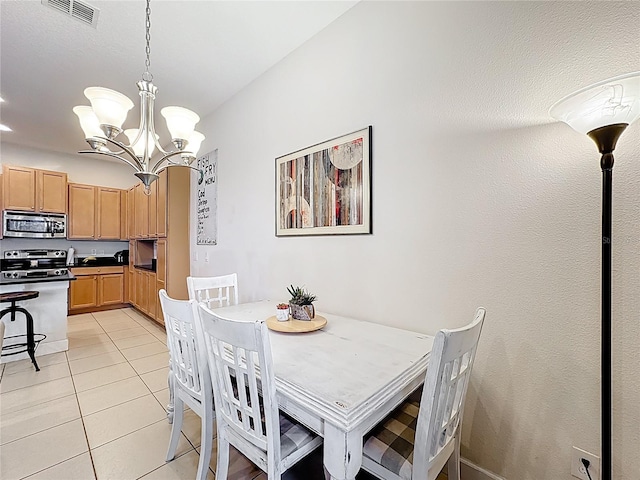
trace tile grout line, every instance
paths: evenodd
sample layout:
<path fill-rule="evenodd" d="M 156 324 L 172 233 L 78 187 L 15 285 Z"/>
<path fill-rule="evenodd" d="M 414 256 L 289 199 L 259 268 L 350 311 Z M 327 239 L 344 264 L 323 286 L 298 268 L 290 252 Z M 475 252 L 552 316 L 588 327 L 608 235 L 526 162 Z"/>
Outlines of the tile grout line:
<path fill-rule="evenodd" d="M 84 420 L 85 415 L 83 413 L 79 401 L 78 394 L 82 392 L 78 392 L 75 382 L 74 375 L 79 375 L 100 369 L 93 369 L 74 374 L 71 369 L 70 361 L 68 354 L 68 350 L 63 352 L 65 360 L 51 365 L 62 364 L 66 363 L 69 373 L 69 377 L 63 377 L 59 379 L 53 379 L 49 381 L 61 380 L 65 378 L 70 378 L 73 386 L 73 393 L 59 397 L 52 400 L 56 400 L 74 395 L 77 407 L 78 407 L 79 418 L 82 423 L 85 438 L 87 451 L 48 466 L 45 468 L 36 472 L 30 473 L 29 476 L 35 475 L 43 471 L 80 456 L 85 453 L 89 453 L 89 457 L 91 462 L 92 470 L 96 479 L 98 478 L 93 457 L 92 449 L 90 445 Z M 106 368 L 110 366 L 118 365 L 126 363 L 132 368 L 135 373 L 134 377 L 127 377 L 132 378 L 138 377 L 142 382 L 149 393 L 161 407 L 166 412 L 165 407 L 151 390 L 149 386 L 143 381 L 142 375 L 166 368 L 167 367 L 160 367 L 162 368 L 152 370 L 148 372 L 140 373 L 131 365 L 131 361 L 123 356 L 125 361 L 99 368 Z M 166 342 L 162 339 L 157 337 L 152 330 L 149 329 L 141 322 L 145 322 L 149 326 L 151 325 L 149 320 L 145 319 L 137 319 L 129 315 L 124 313 L 137 324 L 146 330 L 150 334 L 156 338 L 156 340 L 166 347 Z M 95 448 L 98 448 L 119 439 L 148 427 L 167 420 L 165 416 L 165 418 L 135 430 L 103 444 Z M 116 351 L 122 355 L 122 349 L 116 345 L 113 339 L 92 314 L 95 321 L 103 332 L 95 335 L 101 335 L 106 334 L 110 342 L 114 344 Z M 176 455 L 176 459 L 188 454 L 192 451 L 197 451 L 195 446 L 182 431 L 181 434 L 187 442 L 187 443 L 191 448 L 179 455 Z M 24 439 L 41 432 L 78 420 L 77 418 L 45 429 L 39 432 L 36 432 L 16 440 Z M 0 382 L 5 374 L 5 364 L 1 364 L 2 368 L 0 372 Z M 27 388 L 38 385 L 44 385 L 50 382 L 42 382 L 42 383 L 26 386 L 21 388 Z M 160 465 L 160 466 L 144 474 L 141 478 L 162 467 L 165 465 Z M 81 360 L 85 358 L 89 358 L 96 355 L 89 355 L 91 356 L 79 358 L 75 360 Z M 139 358 L 146 358 L 150 356 L 156 355 L 159 353 L 155 353 Z M 104 385 L 110 385 L 122 380 L 117 380 Z M 100 387 L 93 387 L 95 388 L 84 390 L 83 392 L 87 392 Z M 34 405 L 16 410 L 16 412 L 24 409 L 33 407 Z M 156 334 L 161 329 L 153 327 Z M 17 374 L 25 373 L 26 370 L 15 372 Z M 44 402 L 36 405 L 41 405 L 50 401 L 51 399 Z M 123 402 L 113 406 L 121 405 L 128 402 Z M 209 470 L 215 473 L 210 467 L 209 465 Z M 13 391 L 17 391 L 21 389 L 11 390 Z M 82 348 L 85 346 L 77 347 L 78 348 Z M 130 348 L 134 348 L 137 346 L 129 347 Z M 94 345 L 101 345 L 99 343 Z M 108 351 L 103 353 L 109 353 Z"/>
<path fill-rule="evenodd" d="M 82 424 L 84 434 L 92 470 L 95 479 L 97 480 L 98 476 L 96 471 L 92 453 L 90 446 L 86 428 L 83 414 L 78 397 L 78 392 L 75 384 L 74 377 L 69 363 L 69 368 L 71 375 L 71 379 L 74 390 L 79 413 Z M 69 361 L 67 351 L 65 353 L 68 363 Z"/>
<path fill-rule="evenodd" d="M 165 407 L 160 403 L 160 401 L 154 394 L 149 387 L 142 378 L 140 373 L 135 369 L 129 360 L 125 357 L 125 363 L 129 364 L 136 374 L 137 377 L 143 384 L 153 398 L 161 407 L 166 413 Z M 95 464 L 93 459 L 92 448 L 91 448 L 84 424 L 84 416 L 81 409 L 79 403 L 78 405 L 83 423 L 83 427 L 85 431 L 85 437 L 87 441 L 87 445 L 94 474 L 96 479 L 98 479 L 97 471 L 95 467 Z M 102 444 L 94 448 L 99 448 L 122 438 L 126 436 L 134 433 L 150 426 L 167 420 L 166 416 L 165 414 L 165 418 L 158 421 L 137 429 L 119 437 L 113 439 L 106 443 Z M 195 450 L 195 447 L 187 437 L 181 432 L 181 435 L 183 435 L 187 442 L 191 447 L 191 449 L 187 451 L 180 455 L 176 455 L 176 459 L 184 455 L 188 454 L 191 450 Z M 160 465 L 160 466 L 146 473 L 138 478 L 141 478 L 160 468 L 161 468 L 165 465 Z M 121 349 L 114 343 L 119 353 L 121 353 Z M 105 331 L 111 340 L 113 342 L 110 335 Z M 121 405 L 128 402 L 124 402 L 117 405 Z M 134 318 L 133 320 L 138 323 Z M 140 358 L 146 358 L 145 356 Z M 146 374 L 151 372 L 145 372 Z M 77 392 L 76 394 L 76 400 L 77 398 Z M 128 377 L 131 378 L 136 378 L 134 377 Z M 155 369 L 151 371 L 156 371 Z M 142 398 L 141 396 L 137 398 Z M 104 409 L 100 411 L 107 410 Z M 86 390 L 88 391 L 92 389 Z M 75 390 L 75 383 L 74 388 Z M 117 383 L 113 382 L 111 383 Z"/>

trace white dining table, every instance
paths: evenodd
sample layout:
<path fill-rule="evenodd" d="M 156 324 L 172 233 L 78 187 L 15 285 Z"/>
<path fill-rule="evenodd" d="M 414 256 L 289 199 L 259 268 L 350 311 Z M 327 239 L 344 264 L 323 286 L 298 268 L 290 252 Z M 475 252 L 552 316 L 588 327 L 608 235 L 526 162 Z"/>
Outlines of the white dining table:
<path fill-rule="evenodd" d="M 332 479 L 341 480 L 354 479 L 361 466 L 364 435 L 383 419 L 424 381 L 434 337 L 428 335 L 328 313 L 319 312 L 328 322 L 321 330 L 304 333 L 283 333 L 270 331 L 270 337 L 278 400 L 280 409 L 324 438 L 324 464 Z M 262 301 L 214 309 L 215 313 L 224 318 L 245 321 L 265 320 L 274 315 L 276 302 Z"/>

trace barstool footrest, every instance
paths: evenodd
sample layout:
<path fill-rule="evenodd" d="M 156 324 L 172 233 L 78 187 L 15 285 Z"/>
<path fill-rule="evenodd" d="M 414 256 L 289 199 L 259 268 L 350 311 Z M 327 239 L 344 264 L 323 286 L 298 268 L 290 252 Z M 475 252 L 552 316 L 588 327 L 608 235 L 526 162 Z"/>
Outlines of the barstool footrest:
<path fill-rule="evenodd" d="M 7 344 L 6 341 L 12 339 L 16 339 L 20 338 L 27 339 L 27 335 L 25 334 L 18 335 L 8 336 L 4 338 L 4 344 L 2 348 L 2 352 L 0 356 L 8 356 L 28 352 L 28 342 L 12 343 Z M 40 342 L 46 338 L 45 334 L 34 333 L 34 351 L 36 350 Z M 16 351 L 12 351 L 18 348 L 23 348 L 22 350 Z"/>

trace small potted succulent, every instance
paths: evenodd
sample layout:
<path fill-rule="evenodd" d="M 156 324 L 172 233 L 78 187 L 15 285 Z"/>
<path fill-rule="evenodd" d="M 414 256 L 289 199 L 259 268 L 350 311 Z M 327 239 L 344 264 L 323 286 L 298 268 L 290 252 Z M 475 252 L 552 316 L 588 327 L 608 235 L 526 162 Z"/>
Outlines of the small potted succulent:
<path fill-rule="evenodd" d="M 287 289 L 292 298 L 289 301 L 291 315 L 294 319 L 301 320 L 311 320 L 314 318 L 315 314 L 313 303 L 316 299 L 316 296 L 299 287 L 295 287 L 292 285 Z"/>
<path fill-rule="evenodd" d="M 279 303 L 276 307 L 276 317 L 278 321 L 288 321 L 289 319 L 289 305 L 285 303 Z"/>

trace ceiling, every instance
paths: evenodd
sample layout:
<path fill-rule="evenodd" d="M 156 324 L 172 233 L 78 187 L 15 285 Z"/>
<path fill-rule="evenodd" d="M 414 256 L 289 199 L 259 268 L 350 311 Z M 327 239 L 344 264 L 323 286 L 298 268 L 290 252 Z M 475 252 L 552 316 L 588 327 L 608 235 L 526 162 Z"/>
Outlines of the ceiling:
<path fill-rule="evenodd" d="M 97 28 L 92 27 L 34 0 L 10 1 L 0 0 L 0 95 L 5 101 L 0 108 L 0 121 L 14 130 L 0 135 L 0 141 L 71 154 L 87 147 L 76 117 L 72 112 L 73 106 L 90 104 L 82 93 L 87 86 L 102 86 L 116 90 L 133 99 L 135 106 L 125 123 L 124 128 L 137 127 L 139 119 L 139 100 L 136 82 L 140 80 L 145 66 L 145 2 L 141 0 L 127 1 L 103 1 L 81 0 L 99 9 Z M 194 110 L 203 118 L 353 6 L 357 1 L 179 1 L 153 0 L 151 4 L 151 72 L 158 91 L 156 99 L 157 130 L 162 140 L 169 136 L 159 111 L 163 106 L 178 105 Z"/>

